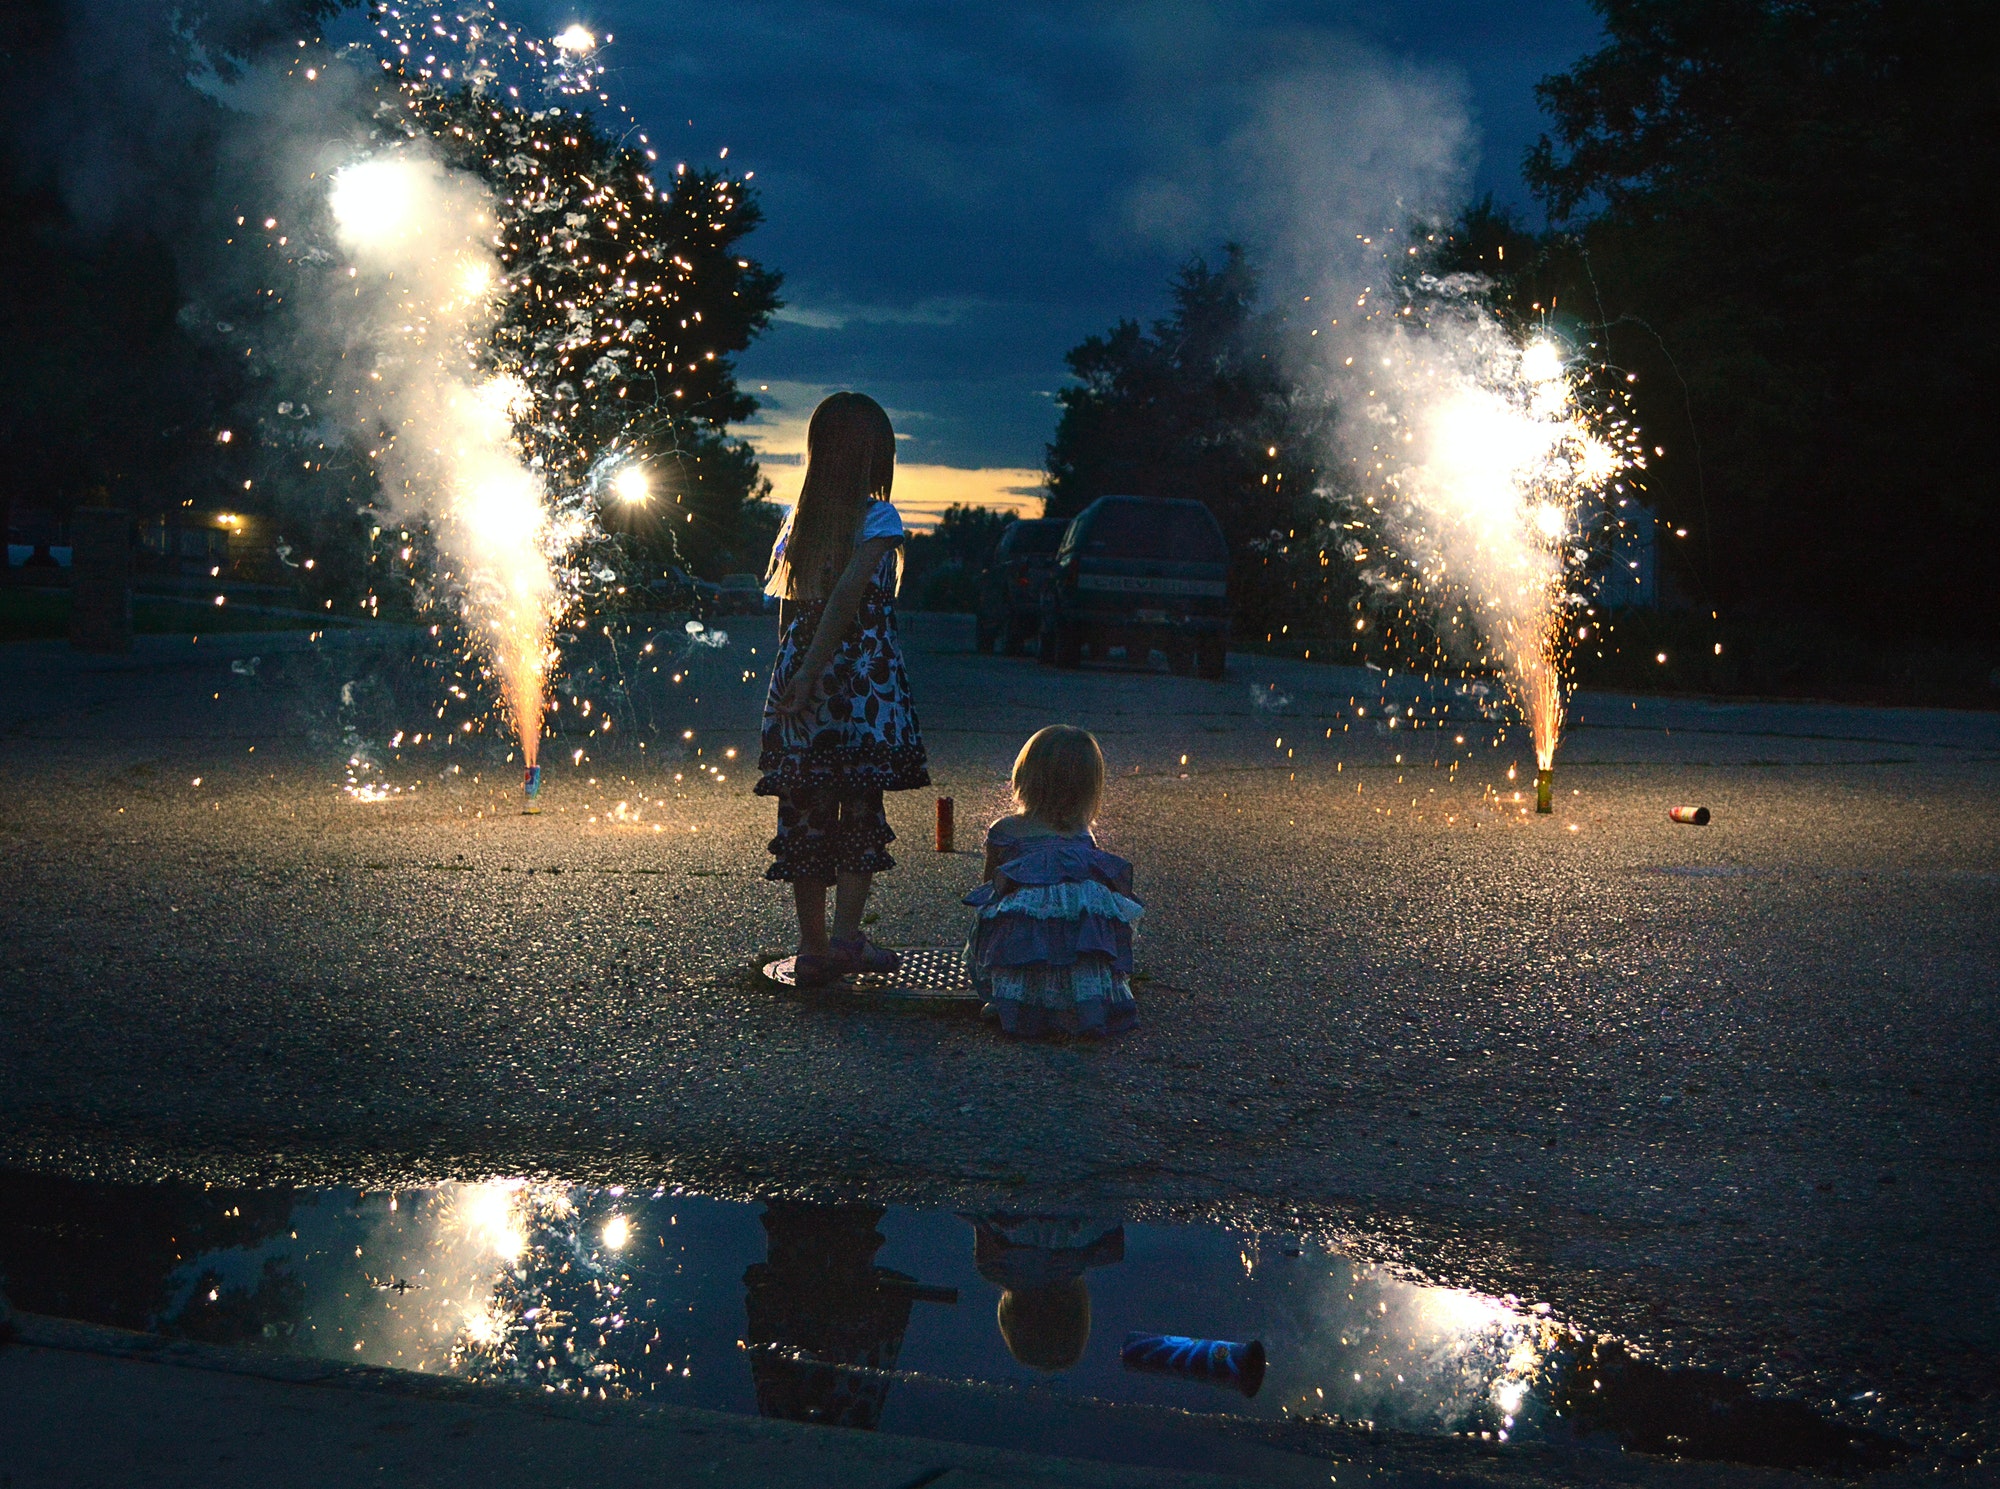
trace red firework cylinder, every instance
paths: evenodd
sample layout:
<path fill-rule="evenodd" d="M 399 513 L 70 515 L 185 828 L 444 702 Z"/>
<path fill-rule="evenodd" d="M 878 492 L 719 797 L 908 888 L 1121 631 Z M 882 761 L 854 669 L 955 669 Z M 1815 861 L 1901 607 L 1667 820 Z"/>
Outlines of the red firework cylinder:
<path fill-rule="evenodd" d="M 950 853 L 954 851 L 954 834 L 955 828 L 954 799 L 950 797 L 938 797 L 936 804 L 935 848 L 938 853 Z"/>
<path fill-rule="evenodd" d="M 1711 819 L 1711 814 L 1708 808 L 1699 806 L 1677 806 L 1670 809 L 1669 816 L 1673 822 L 1686 825 L 1707 826 Z"/>

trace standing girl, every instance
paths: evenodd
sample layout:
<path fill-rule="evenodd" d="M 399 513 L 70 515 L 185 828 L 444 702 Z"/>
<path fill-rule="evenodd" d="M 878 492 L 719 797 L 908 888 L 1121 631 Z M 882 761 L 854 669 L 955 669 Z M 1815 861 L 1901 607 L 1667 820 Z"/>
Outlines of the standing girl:
<path fill-rule="evenodd" d="M 885 847 L 895 838 L 883 811 L 883 792 L 928 786 L 927 761 L 897 634 L 893 601 L 901 578 L 902 521 L 889 499 L 894 473 L 894 433 L 884 409 L 867 396 L 845 391 L 824 399 L 810 420 L 802 491 L 774 546 L 765 590 L 781 600 L 781 637 L 764 710 L 757 794 L 778 797 L 778 827 L 768 879 L 792 882 L 800 933 L 795 979 L 799 986 L 818 986 L 853 972 L 894 972 L 900 960 L 865 937 L 860 924 L 874 874 L 895 866 Z M 829 936 L 825 894 L 835 890 L 834 921 Z"/>
<path fill-rule="evenodd" d="M 1065 725 L 1038 730 L 1023 746 L 1013 766 L 1012 785 L 1019 812 L 994 822 L 987 833 L 984 881 L 963 899 L 978 912 L 968 947 L 969 970 L 1005 1033 L 1027 1037 L 1053 1033 L 1098 1037 L 1134 1028 L 1138 1014 L 1130 984 L 1133 930 L 1144 911 L 1133 895 L 1132 864 L 1098 848 L 1091 830 L 1102 796 L 1105 772 L 1100 746 L 1089 732 Z"/>

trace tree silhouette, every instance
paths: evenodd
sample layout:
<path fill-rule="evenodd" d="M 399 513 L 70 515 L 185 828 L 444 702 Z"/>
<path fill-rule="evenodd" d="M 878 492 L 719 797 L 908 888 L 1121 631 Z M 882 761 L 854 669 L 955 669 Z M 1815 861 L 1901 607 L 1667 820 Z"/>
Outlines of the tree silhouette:
<path fill-rule="evenodd" d="M 0 58 L 0 340 L 0 531 L 15 504 L 61 515 L 82 500 L 109 501 L 141 510 L 178 507 L 184 490 L 239 488 L 245 451 L 217 442 L 217 430 L 246 387 L 250 373 L 187 314 L 188 293 L 177 255 L 190 236 L 206 231 L 225 130 L 224 106 L 189 80 L 203 70 L 227 83 L 274 47 L 291 47 L 343 6 L 336 0 L 264 0 L 123 11 L 117 38 L 96 37 L 88 14 L 59 0 L 21 0 L 10 7 Z M 106 90 L 91 69 L 117 69 L 116 90 Z"/>
<path fill-rule="evenodd" d="M 652 559 L 683 562 L 704 573 L 761 565 L 771 523 L 752 509 L 768 489 L 749 447 L 726 436 L 724 426 L 748 418 L 757 404 L 736 385 L 734 361 L 779 307 L 779 275 L 746 256 L 740 242 L 763 218 L 748 183 L 712 172 L 679 172 L 661 192 L 643 156 L 611 139 L 589 115 L 561 109 L 529 111 L 481 94 L 415 86 L 418 107 L 396 113 L 433 140 L 449 163 L 482 176 L 495 190 L 501 223 L 500 259 L 507 278 L 507 304 L 488 353 L 494 368 L 520 377 L 533 403 L 516 425 L 525 450 L 560 482 L 577 485 L 607 454 L 640 462 L 654 478 L 655 506 L 627 522 L 629 538 Z"/>
<path fill-rule="evenodd" d="M 1736 616 L 1814 616 L 1838 636 L 1878 633 L 1992 638 L 2000 610 L 1987 570 L 2000 530 L 1983 430 L 2000 341 L 1990 275 L 1993 178 L 2000 109 L 1985 59 L 1989 8 L 1958 0 L 1913 7 L 1851 0 L 1597 0 L 1608 43 L 1537 89 L 1553 127 L 1528 158 L 1526 175 L 1556 218 L 1575 229 L 1578 257 L 1567 295 L 1606 325 L 1614 359 L 1639 374 L 1634 393 L 1649 439 L 1667 452 L 1650 469 L 1652 495 L 1691 536 L 1683 565 L 1695 590 Z"/>

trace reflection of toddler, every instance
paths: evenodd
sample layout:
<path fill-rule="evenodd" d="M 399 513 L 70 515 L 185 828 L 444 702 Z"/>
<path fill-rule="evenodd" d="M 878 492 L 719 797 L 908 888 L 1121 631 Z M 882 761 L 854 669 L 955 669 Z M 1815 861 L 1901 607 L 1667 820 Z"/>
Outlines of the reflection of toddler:
<path fill-rule="evenodd" d="M 1012 781 L 1019 813 L 996 821 L 987 832 L 985 880 L 963 900 L 979 910 L 967 951 L 972 975 L 1005 1033 L 1031 1037 L 1052 1031 L 1095 1036 L 1124 1031 L 1137 1023 L 1130 983 L 1133 928 L 1144 911 L 1132 894 L 1132 865 L 1099 849 L 1091 832 L 1105 782 L 1103 758 L 1095 738 L 1082 729 L 1054 725 L 1031 736 L 1015 760 Z"/>
<path fill-rule="evenodd" d="M 1123 1260 L 1123 1223 L 1074 1217 L 970 1216 L 975 1229 L 975 1262 L 981 1276 L 1003 1288 L 996 1308 L 999 1330 L 1014 1360 L 1031 1368 L 1052 1373 L 1072 1368 L 1084 1354 L 1091 1328 L 1091 1309 L 1085 1269 Z"/>

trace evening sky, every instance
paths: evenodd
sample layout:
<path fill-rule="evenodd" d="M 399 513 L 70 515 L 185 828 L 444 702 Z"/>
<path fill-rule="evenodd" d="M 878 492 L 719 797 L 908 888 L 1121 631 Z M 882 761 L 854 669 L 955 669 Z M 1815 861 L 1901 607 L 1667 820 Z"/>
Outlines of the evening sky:
<path fill-rule="evenodd" d="M 999 503 L 1031 493 L 1055 417 L 1065 349 L 1120 318 L 1158 315 L 1172 271 L 1187 255 L 1239 238 L 1271 271 L 1274 295 L 1314 278 L 1317 242 L 1389 227 L 1403 207 L 1488 192 L 1540 220 L 1519 179 L 1520 158 L 1543 128 L 1532 86 L 1594 47 L 1600 28 L 1584 0 L 1338 0 L 1333 3 L 1007 3 L 992 5 L 734 0 L 722 5 L 633 0 L 535 1 L 507 12 L 552 34 L 577 21 L 612 39 L 601 52 L 613 98 L 632 110 L 669 171 L 678 162 L 753 172 L 768 220 L 749 241 L 753 253 L 785 274 L 787 309 L 742 360 L 743 383 L 766 407 L 747 433 L 783 498 L 796 488 L 804 419 L 821 393 L 843 385 L 874 393 L 891 411 L 903 440 L 899 497 L 915 518 L 953 499 Z"/>

